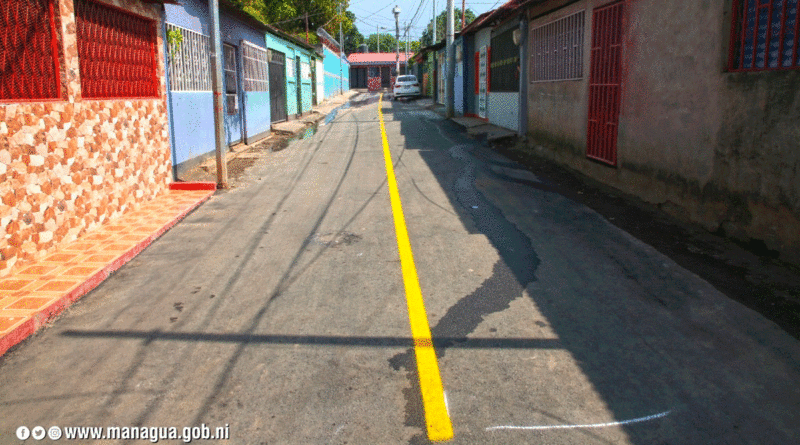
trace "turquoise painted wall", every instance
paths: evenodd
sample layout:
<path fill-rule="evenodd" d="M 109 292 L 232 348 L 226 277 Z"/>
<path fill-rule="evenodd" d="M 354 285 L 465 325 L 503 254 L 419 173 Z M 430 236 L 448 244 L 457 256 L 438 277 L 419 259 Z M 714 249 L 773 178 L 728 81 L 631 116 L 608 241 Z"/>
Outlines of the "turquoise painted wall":
<path fill-rule="evenodd" d="M 280 37 L 269 33 L 265 35 L 267 48 L 283 53 L 286 57 L 286 79 L 287 111 L 290 118 L 295 114 L 311 111 L 312 106 L 311 87 L 311 77 L 301 78 L 300 86 L 301 96 L 300 102 L 298 102 L 297 93 L 298 89 L 297 78 L 297 73 L 301 70 L 301 66 L 296 64 L 297 57 L 300 56 L 300 62 L 307 64 L 309 68 L 308 73 L 310 77 L 310 67 L 311 51 L 294 44 Z"/>

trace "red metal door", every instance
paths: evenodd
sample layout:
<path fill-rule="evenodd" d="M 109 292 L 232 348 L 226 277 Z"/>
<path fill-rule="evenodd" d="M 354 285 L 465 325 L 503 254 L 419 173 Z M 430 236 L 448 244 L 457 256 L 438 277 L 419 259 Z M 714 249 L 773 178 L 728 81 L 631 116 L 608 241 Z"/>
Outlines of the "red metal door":
<path fill-rule="evenodd" d="M 587 157 L 615 166 L 617 162 L 617 132 L 620 108 L 621 81 L 622 33 L 623 2 L 616 2 L 593 10 L 591 60 L 589 86 L 589 104 L 587 138 Z"/>

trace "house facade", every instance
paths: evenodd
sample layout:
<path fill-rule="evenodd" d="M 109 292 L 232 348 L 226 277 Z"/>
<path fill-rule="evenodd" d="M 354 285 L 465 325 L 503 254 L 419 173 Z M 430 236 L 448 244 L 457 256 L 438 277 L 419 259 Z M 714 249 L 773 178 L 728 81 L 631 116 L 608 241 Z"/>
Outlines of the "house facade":
<path fill-rule="evenodd" d="M 322 48 L 323 58 L 324 92 L 324 97 L 329 97 L 341 94 L 350 89 L 350 67 L 348 61 L 336 40 L 321 28 L 317 30 L 317 34 L 320 38 Z"/>
<path fill-rule="evenodd" d="M 243 143 L 251 144 L 269 135 L 272 124 L 311 112 L 314 93 L 313 76 L 317 55 L 314 48 L 252 18 L 224 2 L 220 6 L 220 34 L 222 51 L 224 102 L 224 124 L 227 146 Z M 208 3 L 202 0 L 183 0 L 178 4 L 169 4 L 164 7 L 165 25 L 163 31 L 166 57 L 172 154 L 176 175 L 200 162 L 215 152 L 212 80 L 210 69 L 210 23 Z"/>
<path fill-rule="evenodd" d="M 162 5 L 136 0 L 5 0 L 0 12 L 0 41 L 9 43 L 0 47 L 0 235 L 0 276 L 8 275 L 16 267 L 45 257 L 62 244 L 166 191 L 171 178 L 161 10 Z"/>
<path fill-rule="evenodd" d="M 316 54 L 314 47 L 298 41 L 287 35 L 282 36 L 275 30 L 266 34 L 266 43 L 269 53 L 271 75 L 275 81 L 276 93 L 272 95 L 273 99 L 273 107 L 276 114 L 272 116 L 271 122 L 280 122 L 292 118 L 296 118 L 309 113 L 312 109 L 313 93 L 312 63 L 315 64 Z M 284 84 L 284 95 L 278 92 L 279 84 Z M 283 82 L 279 81 L 281 70 L 283 70 Z M 286 111 L 282 113 L 284 106 Z"/>
<path fill-rule="evenodd" d="M 350 88 L 366 88 L 370 91 L 377 91 L 383 88 L 391 88 L 396 77 L 397 54 L 393 52 L 391 53 L 353 53 L 348 56 L 348 62 L 350 65 Z M 407 55 L 404 53 L 399 53 L 399 60 L 402 72 L 407 64 Z"/>
<path fill-rule="evenodd" d="M 528 9 L 527 96 L 527 133 L 539 153 L 656 205 L 677 216 L 743 240 L 759 240 L 765 247 L 800 259 L 800 61 L 798 55 L 798 2 L 794 0 L 727 0 L 716 2 L 690 2 L 671 0 L 606 1 L 602 0 L 559 1 L 537 1 Z"/>
<path fill-rule="evenodd" d="M 463 71 L 464 78 L 460 84 L 464 94 L 465 102 L 460 108 L 463 114 L 481 118 L 495 125 L 522 133 L 525 126 L 524 116 L 526 83 L 523 77 L 523 60 L 526 54 L 525 46 L 527 23 L 524 6 L 528 3 L 524 0 L 511 0 L 500 7 L 481 15 L 463 29 L 461 46 L 469 49 L 469 61 L 462 61 L 465 67 L 470 68 Z M 460 61 L 456 60 L 456 69 Z M 456 101 L 456 110 L 460 109 Z"/>
<path fill-rule="evenodd" d="M 210 68 L 210 22 L 207 3 L 200 0 L 185 0 L 178 4 L 165 5 L 165 19 L 164 36 L 166 56 L 172 152 L 176 173 L 190 167 L 215 151 L 212 79 Z M 248 23 L 233 9 L 222 7 L 220 11 L 220 31 L 223 55 L 224 123 L 227 144 L 232 145 L 244 142 L 252 142 L 270 132 L 269 83 L 266 74 L 266 52 L 263 30 L 253 23 Z"/>

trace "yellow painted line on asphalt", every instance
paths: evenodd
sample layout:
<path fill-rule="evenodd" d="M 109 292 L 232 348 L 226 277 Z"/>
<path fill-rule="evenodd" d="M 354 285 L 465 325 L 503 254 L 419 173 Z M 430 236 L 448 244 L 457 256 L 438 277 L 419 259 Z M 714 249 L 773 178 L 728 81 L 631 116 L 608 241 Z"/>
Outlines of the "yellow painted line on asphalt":
<path fill-rule="evenodd" d="M 382 111 L 382 94 L 380 95 L 378 111 L 391 206 L 394 220 L 402 273 L 405 289 L 411 329 L 423 403 L 429 441 L 445 441 L 453 438 L 453 430 L 447 407 L 437 360 L 413 257 L 411 246 L 403 213 L 401 201 L 392 162 Z"/>

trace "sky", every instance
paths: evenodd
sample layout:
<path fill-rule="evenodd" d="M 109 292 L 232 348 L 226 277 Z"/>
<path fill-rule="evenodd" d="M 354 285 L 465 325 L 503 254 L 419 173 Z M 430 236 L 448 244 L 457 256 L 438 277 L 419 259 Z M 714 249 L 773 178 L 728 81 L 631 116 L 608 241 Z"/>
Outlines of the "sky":
<path fill-rule="evenodd" d="M 411 22 L 410 32 L 411 40 L 418 40 L 430 22 L 433 18 L 433 6 L 435 1 L 436 15 L 446 10 L 447 0 L 392 0 L 350 0 L 348 10 L 354 13 L 356 17 L 356 25 L 360 33 L 366 37 L 376 32 L 376 26 L 388 28 L 379 32 L 383 33 L 388 32 L 395 34 L 395 22 L 392 10 L 396 4 L 401 10 L 399 17 L 401 37 L 404 33 L 405 25 L 407 21 Z M 465 8 L 473 11 L 476 16 L 502 5 L 506 0 L 495 1 L 491 0 L 466 0 Z M 461 8 L 462 0 L 454 0 L 454 8 Z M 455 20 L 461 20 L 459 15 Z"/>

